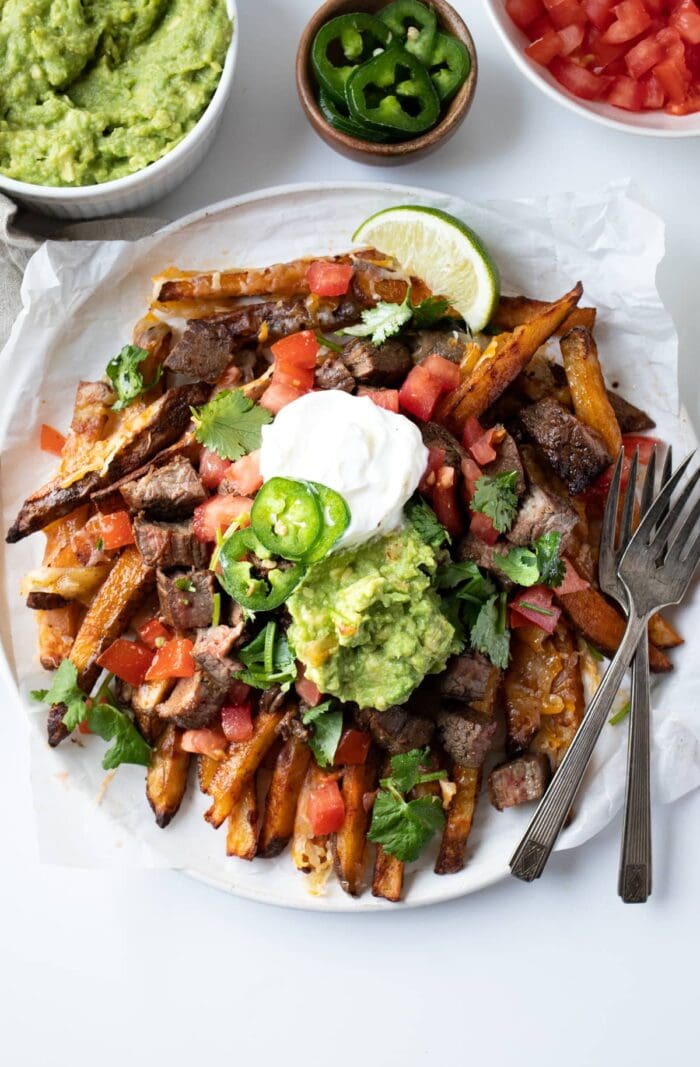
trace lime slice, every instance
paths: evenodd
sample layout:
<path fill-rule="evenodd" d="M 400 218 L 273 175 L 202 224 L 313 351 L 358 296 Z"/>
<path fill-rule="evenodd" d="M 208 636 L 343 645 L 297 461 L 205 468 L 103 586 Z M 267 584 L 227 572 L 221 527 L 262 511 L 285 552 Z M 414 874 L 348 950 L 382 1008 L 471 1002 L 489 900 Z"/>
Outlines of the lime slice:
<path fill-rule="evenodd" d="M 444 296 L 461 315 L 474 333 L 483 330 L 494 312 L 500 293 L 500 278 L 496 265 L 477 234 L 458 219 L 438 209 L 412 206 L 400 206 L 379 211 L 362 223 L 353 236 L 354 242 L 374 247 L 385 254 L 393 256 L 407 272 L 423 280 L 435 295 Z"/>

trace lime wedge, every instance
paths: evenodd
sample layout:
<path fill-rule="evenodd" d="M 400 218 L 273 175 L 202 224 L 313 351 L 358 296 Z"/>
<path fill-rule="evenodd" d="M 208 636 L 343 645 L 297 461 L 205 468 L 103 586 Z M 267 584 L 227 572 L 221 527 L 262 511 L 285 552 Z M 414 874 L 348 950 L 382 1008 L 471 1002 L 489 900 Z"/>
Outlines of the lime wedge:
<path fill-rule="evenodd" d="M 474 334 L 483 330 L 494 312 L 500 293 L 500 279 L 497 267 L 478 235 L 460 220 L 438 209 L 406 205 L 386 209 L 375 214 L 362 223 L 353 236 L 354 242 L 373 247 L 397 260 L 405 271 L 423 280 L 435 295 L 444 296 L 463 317 Z"/>

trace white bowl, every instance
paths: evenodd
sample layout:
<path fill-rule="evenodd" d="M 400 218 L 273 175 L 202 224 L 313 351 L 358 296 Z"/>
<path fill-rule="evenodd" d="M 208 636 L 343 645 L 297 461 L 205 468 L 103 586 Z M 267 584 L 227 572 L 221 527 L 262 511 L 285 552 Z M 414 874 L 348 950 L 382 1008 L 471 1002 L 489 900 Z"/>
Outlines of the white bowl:
<path fill-rule="evenodd" d="M 576 97 L 567 91 L 545 68 L 531 60 L 523 51 L 529 42 L 525 34 L 512 22 L 505 7 L 505 0 L 483 0 L 496 29 L 515 64 L 528 79 L 549 97 L 576 113 L 608 127 L 639 135 L 664 138 L 684 138 L 700 136 L 700 113 L 684 116 L 669 115 L 664 111 L 628 112 L 605 103 L 589 102 Z"/>
<path fill-rule="evenodd" d="M 49 187 L 15 180 L 0 174 L 0 189 L 13 199 L 46 215 L 67 219 L 90 219 L 129 212 L 139 209 L 165 196 L 184 181 L 205 156 L 211 145 L 218 129 L 232 86 L 238 46 L 239 22 L 236 0 L 226 0 L 227 10 L 233 21 L 233 33 L 220 80 L 215 92 L 205 111 L 190 132 L 168 153 L 150 165 L 128 176 L 98 184 L 76 187 Z"/>

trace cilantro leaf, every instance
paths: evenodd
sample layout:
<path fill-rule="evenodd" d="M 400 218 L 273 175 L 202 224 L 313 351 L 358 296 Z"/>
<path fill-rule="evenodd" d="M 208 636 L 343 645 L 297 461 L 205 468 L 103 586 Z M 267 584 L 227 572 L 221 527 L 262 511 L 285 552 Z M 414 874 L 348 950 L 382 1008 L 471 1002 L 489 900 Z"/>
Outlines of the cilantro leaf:
<path fill-rule="evenodd" d="M 445 316 L 449 308 L 449 302 L 443 298 L 431 296 L 427 298 L 417 305 L 412 307 L 412 327 L 418 330 L 424 329 L 428 329 L 438 324 Z"/>
<path fill-rule="evenodd" d="M 540 576 L 536 553 L 525 547 L 516 546 L 511 548 L 505 553 L 494 552 L 493 559 L 494 563 L 501 572 L 513 582 L 521 586 L 529 587 L 538 583 Z"/>
<path fill-rule="evenodd" d="M 364 309 L 361 314 L 361 323 L 337 332 L 357 337 L 364 337 L 371 336 L 372 343 L 379 345 L 396 334 L 411 320 L 413 313 L 410 297 L 410 287 L 402 304 L 380 301 L 373 307 Z"/>
<path fill-rule="evenodd" d="M 509 530 L 516 516 L 518 505 L 518 500 L 516 488 L 518 476 L 517 471 L 513 470 L 494 475 L 485 475 L 476 480 L 473 498 L 470 505 L 472 510 L 481 512 L 491 519 L 496 530 L 502 533 Z"/>
<path fill-rule="evenodd" d="M 564 580 L 566 569 L 563 561 L 560 556 L 561 533 L 556 530 L 542 535 L 533 542 L 541 582 L 550 587 L 556 587 Z"/>
<path fill-rule="evenodd" d="M 296 663 L 284 633 L 277 631 L 277 622 L 271 619 L 250 643 L 238 651 L 238 657 L 248 669 L 237 672 L 236 677 L 255 688 L 266 689 L 277 683 L 284 693 L 289 689 L 297 674 Z"/>
<path fill-rule="evenodd" d="M 107 749 L 102 761 L 102 767 L 106 770 L 114 769 L 124 763 L 148 766 L 151 758 L 151 748 L 143 738 L 128 715 L 114 704 L 110 689 L 105 686 L 87 713 L 87 724 L 92 733 L 96 734 L 106 741 L 114 741 L 113 745 Z"/>
<path fill-rule="evenodd" d="M 192 409 L 196 440 L 223 458 L 234 461 L 260 447 L 262 426 L 272 421 L 272 414 L 265 409 L 253 403 L 241 390 L 222 390 L 208 403 L 197 409 Z"/>
<path fill-rule="evenodd" d="M 484 603 L 489 597 L 495 594 L 496 588 L 492 580 L 484 574 L 473 560 L 467 560 L 460 562 L 451 562 L 439 568 L 436 577 L 436 582 L 438 589 L 457 589 L 457 596 L 464 600 L 473 600 L 480 604 Z"/>
<path fill-rule="evenodd" d="M 313 732 L 308 741 L 319 767 L 326 767 L 332 764 L 341 736 L 343 724 L 343 712 L 334 706 L 334 701 L 328 700 L 307 710 L 302 717 L 303 725 L 313 725 Z"/>
<path fill-rule="evenodd" d="M 407 519 L 418 535 L 425 543 L 434 549 L 440 548 L 444 543 L 451 544 L 450 534 L 438 520 L 432 508 L 419 497 L 415 497 L 406 504 L 404 509 Z"/>
<path fill-rule="evenodd" d="M 65 704 L 66 710 L 62 722 L 70 732 L 74 730 L 87 716 L 86 694 L 77 686 L 78 671 L 74 664 L 68 659 L 64 659 L 59 666 L 54 675 L 50 689 L 32 691 L 31 695 L 35 700 L 54 705 Z"/>
<path fill-rule="evenodd" d="M 424 847 L 436 833 L 444 828 L 445 818 L 440 799 L 436 796 L 425 796 L 407 802 L 397 793 L 380 790 L 374 804 L 370 829 L 367 835 L 369 839 L 382 846 L 385 852 L 404 862 L 411 862 L 417 859 Z"/>
<path fill-rule="evenodd" d="M 130 344 L 124 346 L 118 354 L 109 361 L 106 368 L 106 375 L 112 382 L 117 398 L 112 406 L 113 410 L 118 411 L 127 407 L 143 394 L 153 387 L 159 380 L 163 371 L 162 365 L 158 365 L 153 380 L 145 384 L 139 365 L 148 358 L 149 353 L 143 348 Z"/>
<path fill-rule="evenodd" d="M 506 594 L 501 592 L 500 596 L 492 596 L 481 608 L 472 629 L 470 641 L 472 647 L 486 655 L 496 667 L 503 669 L 507 667 L 509 659 L 510 632 L 506 626 Z"/>
<path fill-rule="evenodd" d="M 421 749 L 415 749 L 393 756 L 390 762 L 391 772 L 390 777 L 381 780 L 382 787 L 386 788 L 390 782 L 400 793 L 407 793 L 418 783 L 421 777 L 421 765 L 427 762 L 430 750 L 426 747 Z"/>

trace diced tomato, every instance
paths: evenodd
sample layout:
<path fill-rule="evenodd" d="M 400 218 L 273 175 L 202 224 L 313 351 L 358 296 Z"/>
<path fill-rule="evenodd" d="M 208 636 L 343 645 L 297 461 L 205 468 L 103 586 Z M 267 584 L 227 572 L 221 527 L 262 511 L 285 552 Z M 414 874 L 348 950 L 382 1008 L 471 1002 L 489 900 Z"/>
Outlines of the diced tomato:
<path fill-rule="evenodd" d="M 231 465 L 231 460 L 221 458 L 217 453 L 206 448 L 203 448 L 200 458 L 199 467 L 199 472 L 202 483 L 207 489 L 217 489 Z"/>
<path fill-rule="evenodd" d="M 335 779 L 327 779 L 309 793 L 306 812 L 312 835 L 318 836 L 336 832 L 341 829 L 345 819 L 345 808 L 338 784 Z"/>
<path fill-rule="evenodd" d="M 578 24 L 563 27 L 558 32 L 561 44 L 561 53 L 564 55 L 570 55 L 583 43 L 585 32 L 583 25 Z"/>
<path fill-rule="evenodd" d="M 636 449 L 639 449 L 639 462 L 645 465 L 649 463 L 654 448 L 658 446 L 663 447 L 664 443 L 660 438 L 633 434 L 626 434 L 622 437 L 625 456 L 631 459 Z"/>
<path fill-rule="evenodd" d="M 561 584 L 555 588 L 555 592 L 559 595 L 581 591 L 589 588 L 590 584 L 588 581 L 580 576 L 568 559 L 564 558 L 563 560 L 565 567 L 565 575 Z"/>
<path fill-rule="evenodd" d="M 700 83 L 689 91 L 682 103 L 678 104 L 671 103 L 666 107 L 666 111 L 672 114 L 681 116 L 700 112 Z"/>
<path fill-rule="evenodd" d="M 371 737 L 368 733 L 352 728 L 347 728 L 343 732 L 335 754 L 334 761 L 335 765 L 357 765 L 365 763 L 371 746 Z"/>
<path fill-rule="evenodd" d="M 548 14 L 552 22 L 556 29 L 562 29 L 573 24 L 585 25 L 587 20 L 586 14 L 578 0 L 558 0 L 552 4 L 547 3 Z"/>
<path fill-rule="evenodd" d="M 493 445 L 499 432 L 494 428 L 490 428 L 481 435 L 470 447 L 471 454 L 476 462 L 482 466 L 494 461 L 497 457 L 497 453 Z"/>
<path fill-rule="evenodd" d="M 207 728 L 184 731 L 180 737 L 180 746 L 183 751 L 196 754 L 205 755 L 220 761 L 226 757 L 227 751 L 227 739 L 221 731 Z"/>
<path fill-rule="evenodd" d="M 443 392 L 443 384 L 429 373 L 422 365 L 418 364 L 410 371 L 399 392 L 399 400 L 401 408 L 423 421 L 428 421 L 432 416 L 436 405 Z"/>
<path fill-rule="evenodd" d="M 455 363 L 437 354 L 430 354 L 422 363 L 423 368 L 434 378 L 440 382 L 444 392 L 449 392 L 454 389 L 459 385 L 460 377 L 459 366 Z"/>
<path fill-rule="evenodd" d="M 455 469 L 444 465 L 437 473 L 431 499 L 432 505 L 439 522 L 447 529 L 451 536 L 458 537 L 463 531 L 463 522 L 461 517 L 457 495 L 457 482 Z"/>
<path fill-rule="evenodd" d="M 399 414 L 399 394 L 398 390 L 390 389 L 380 389 L 361 387 L 358 390 L 357 396 L 366 396 L 377 406 L 396 414 Z"/>
<path fill-rule="evenodd" d="M 591 23 L 600 31 L 605 31 L 612 22 L 614 18 L 612 10 L 613 0 L 582 0 L 582 6 Z"/>
<path fill-rule="evenodd" d="M 89 519 L 84 528 L 84 534 L 96 545 L 101 541 L 101 548 L 105 551 L 113 551 L 130 544 L 134 544 L 134 535 L 130 517 L 128 511 L 122 510 L 107 514 L 98 514 Z"/>
<path fill-rule="evenodd" d="M 536 19 L 544 14 L 544 10 L 542 5 L 541 0 L 506 0 L 505 6 L 513 22 L 523 30 Z"/>
<path fill-rule="evenodd" d="M 584 50 L 591 55 L 592 59 L 590 66 L 596 71 L 602 71 L 606 74 L 611 73 L 626 73 L 623 60 L 628 48 L 628 44 L 608 44 L 603 42 L 601 32 L 592 27 L 588 31 Z M 617 72 L 614 64 L 622 64 L 622 68 Z"/>
<path fill-rule="evenodd" d="M 314 385 L 315 376 L 313 369 L 305 369 L 281 363 L 274 367 L 272 385 L 280 385 L 296 391 L 302 395 L 312 389 Z"/>
<path fill-rule="evenodd" d="M 305 330 L 284 337 L 271 346 L 271 350 L 276 362 L 280 362 L 288 366 L 295 366 L 305 369 L 314 369 L 319 347 L 319 343 L 314 332 L 310 330 Z"/>
<path fill-rule="evenodd" d="M 227 740 L 231 742 L 240 742 L 250 740 L 254 732 L 254 727 L 252 719 L 252 710 L 250 701 L 238 704 L 227 704 L 222 707 L 221 714 L 222 729 Z"/>
<path fill-rule="evenodd" d="M 684 43 L 676 28 L 671 26 L 666 26 L 659 30 L 656 35 L 657 41 L 661 44 L 665 51 L 667 58 L 674 60 L 681 70 L 685 67 L 685 57 L 686 53 Z"/>
<path fill-rule="evenodd" d="M 81 734 L 87 735 L 92 733 L 88 724 L 86 720 L 84 720 L 78 724 L 78 729 Z"/>
<path fill-rule="evenodd" d="M 615 21 L 608 27 L 603 36 L 603 40 L 609 43 L 622 43 L 632 40 L 637 37 L 649 27 L 652 21 L 649 13 L 640 0 L 624 0 L 614 6 Z"/>
<path fill-rule="evenodd" d="M 559 33 L 555 30 L 551 30 L 542 37 L 530 43 L 525 49 L 525 53 L 534 61 L 544 66 L 548 66 L 552 59 L 563 53 L 563 47 L 562 40 Z"/>
<path fill-rule="evenodd" d="M 688 80 L 679 66 L 673 59 L 667 59 L 653 67 L 655 76 L 672 104 L 682 104 L 686 95 Z"/>
<path fill-rule="evenodd" d="M 664 90 L 653 72 L 640 80 L 644 90 L 644 96 L 643 105 L 644 109 L 654 110 L 663 107 L 665 99 Z"/>
<path fill-rule="evenodd" d="M 608 93 L 607 99 L 609 103 L 626 110 L 637 111 L 643 109 L 644 95 L 644 88 L 641 83 L 630 77 L 618 76 L 614 81 Z"/>
<path fill-rule="evenodd" d="M 547 15 L 543 15 L 529 24 L 525 32 L 531 42 L 537 40 L 550 32 L 554 31 L 554 27 L 551 21 Z"/>
<path fill-rule="evenodd" d="M 551 73 L 563 86 L 575 95 L 583 99 L 592 100 L 599 99 L 610 85 L 611 79 L 605 76 L 589 71 L 570 58 L 558 56 L 552 61 L 549 67 Z"/>
<path fill-rule="evenodd" d="M 154 617 L 141 625 L 138 629 L 138 634 L 141 642 L 154 652 L 165 643 L 171 639 L 173 635 L 169 628 L 162 623 L 159 618 Z"/>
<path fill-rule="evenodd" d="M 670 0 L 643 0 L 644 5 L 651 14 L 657 16 L 665 14 Z"/>
<path fill-rule="evenodd" d="M 700 44 L 700 10 L 694 0 L 682 0 L 670 15 L 670 23 L 689 44 L 695 45 Z"/>
<path fill-rule="evenodd" d="M 462 444 L 465 449 L 469 449 L 484 433 L 484 429 L 477 418 L 470 416 L 465 423 L 462 434 Z"/>
<path fill-rule="evenodd" d="M 215 542 L 217 538 L 217 530 L 224 534 L 233 521 L 238 521 L 241 526 L 248 526 L 250 511 L 253 505 L 252 499 L 231 494 L 222 494 L 211 497 L 196 507 L 193 516 L 193 524 L 194 534 L 200 542 Z"/>
<path fill-rule="evenodd" d="M 476 487 L 476 483 L 482 475 L 482 471 L 474 460 L 469 457 L 465 457 L 461 463 L 461 468 L 465 483 L 465 493 L 467 504 L 472 500 Z"/>
<path fill-rule="evenodd" d="M 664 48 L 655 37 L 646 37 L 640 41 L 625 54 L 625 64 L 632 78 L 639 79 L 657 63 L 662 61 L 665 56 Z"/>
<path fill-rule="evenodd" d="M 528 622 L 550 633 L 554 632 L 562 610 L 552 604 L 552 590 L 540 585 L 531 587 L 522 591 L 510 604 L 511 614 L 511 620 L 514 614 L 519 615 Z"/>
<path fill-rule="evenodd" d="M 299 697 L 310 707 L 314 707 L 321 702 L 322 694 L 316 685 L 301 673 L 295 683 L 295 689 Z"/>
<path fill-rule="evenodd" d="M 239 679 L 234 679 L 230 684 L 227 691 L 226 704 L 238 704 L 245 703 L 251 692 L 251 687 Z"/>
<path fill-rule="evenodd" d="M 138 642 L 118 637 L 102 654 L 97 660 L 97 665 L 105 669 L 131 686 L 140 686 L 146 678 L 150 667 L 154 659 L 153 652 L 144 645 Z"/>
<path fill-rule="evenodd" d="M 42 424 L 40 431 L 40 446 L 41 450 L 50 454 L 60 457 L 62 453 L 66 440 L 65 436 L 53 427 L 47 424 Z"/>
<path fill-rule="evenodd" d="M 434 446 L 430 446 L 428 450 L 428 462 L 424 473 L 419 484 L 419 491 L 424 494 L 430 494 L 435 486 L 437 473 L 445 464 L 446 453 L 445 449 Z"/>
<path fill-rule="evenodd" d="M 469 530 L 472 533 L 487 545 L 493 545 L 497 542 L 499 535 L 493 524 L 492 520 L 482 512 L 472 511 Z"/>
<path fill-rule="evenodd" d="M 347 293 L 353 273 L 353 266 L 319 260 L 311 264 L 306 273 L 306 280 L 311 293 L 319 296 L 330 297 L 340 296 Z"/>
<path fill-rule="evenodd" d="M 145 677 L 147 681 L 165 680 L 171 678 L 189 678 L 195 673 L 196 665 L 192 654 L 193 642 L 186 638 L 180 637 L 174 637 L 156 651 Z"/>
<path fill-rule="evenodd" d="M 259 402 L 260 406 L 265 408 L 273 414 L 277 414 L 283 407 L 304 395 L 304 391 L 282 383 L 273 381 L 265 391 Z"/>
<path fill-rule="evenodd" d="M 263 479 L 260 470 L 260 450 L 256 450 L 240 458 L 232 463 L 226 475 L 226 488 L 236 494 L 243 496 L 249 496 L 255 493 L 263 485 Z"/>

